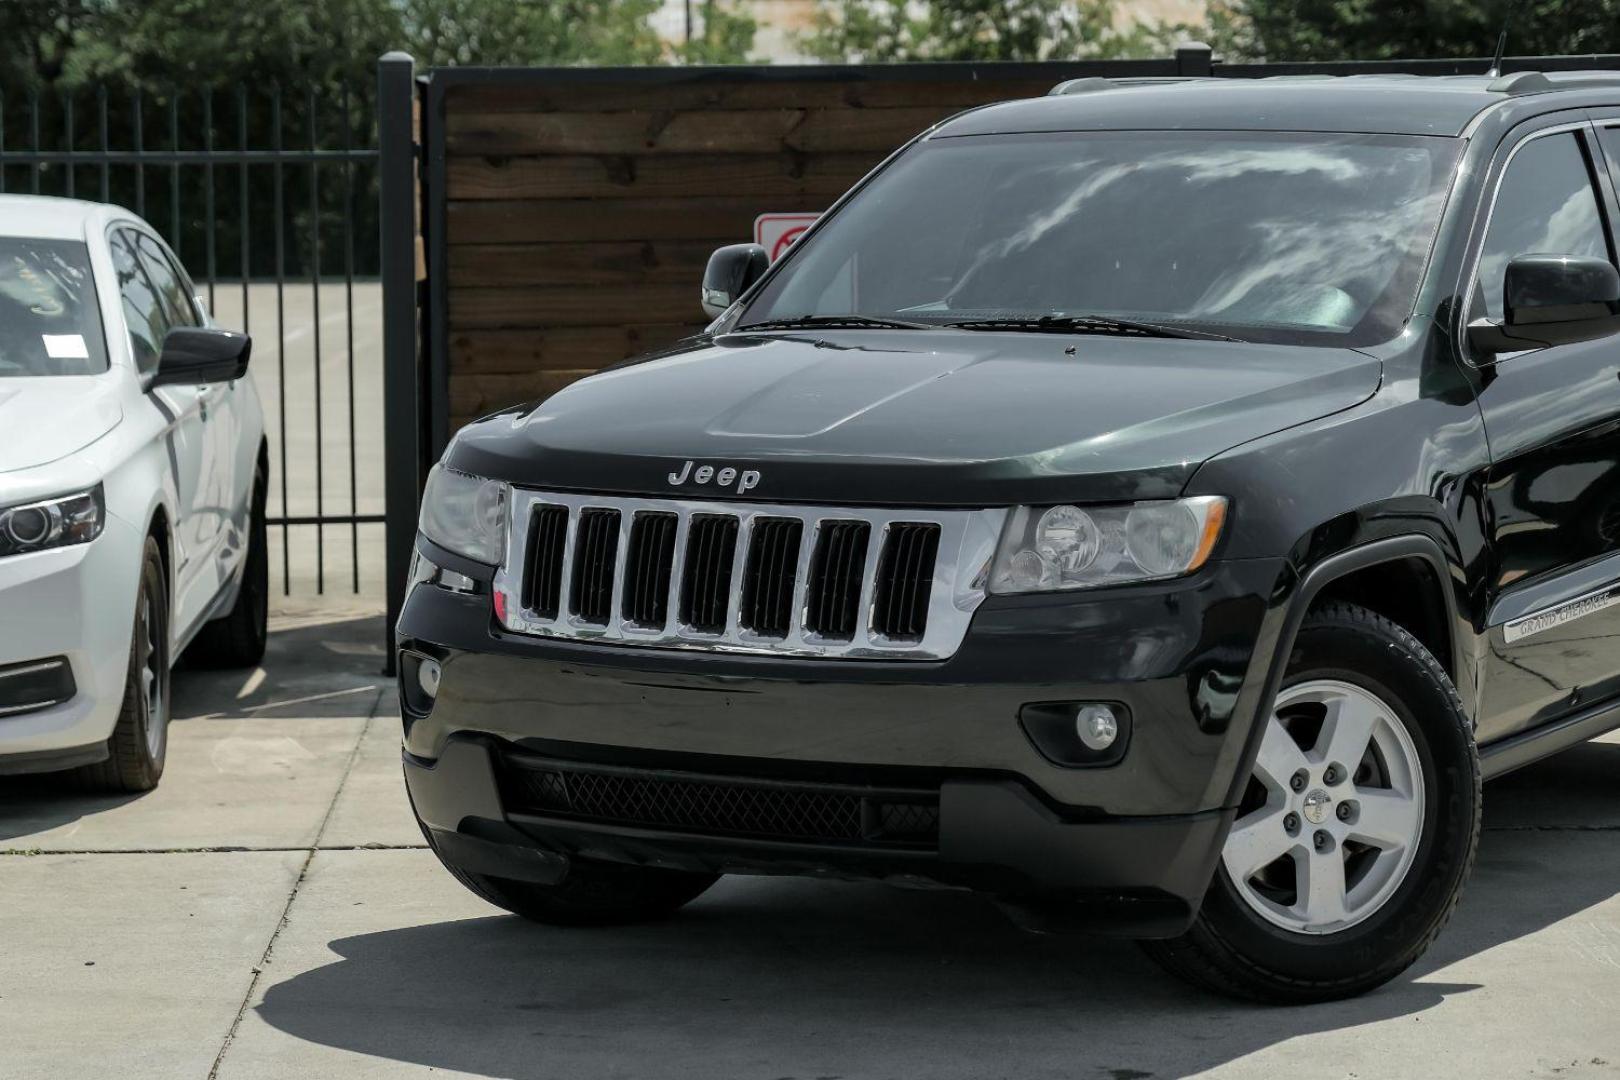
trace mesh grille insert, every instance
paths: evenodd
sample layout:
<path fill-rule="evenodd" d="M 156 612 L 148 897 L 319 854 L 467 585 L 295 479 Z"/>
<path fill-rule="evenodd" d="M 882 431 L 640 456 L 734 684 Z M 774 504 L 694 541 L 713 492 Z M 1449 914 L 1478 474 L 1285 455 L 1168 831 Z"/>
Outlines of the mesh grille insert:
<path fill-rule="evenodd" d="M 673 775 L 626 769 L 607 769 L 520 758 L 508 767 L 508 798 L 518 810 L 612 824 L 689 832 L 806 842 L 930 848 L 938 844 L 938 792 L 899 792 L 678 774 Z"/>

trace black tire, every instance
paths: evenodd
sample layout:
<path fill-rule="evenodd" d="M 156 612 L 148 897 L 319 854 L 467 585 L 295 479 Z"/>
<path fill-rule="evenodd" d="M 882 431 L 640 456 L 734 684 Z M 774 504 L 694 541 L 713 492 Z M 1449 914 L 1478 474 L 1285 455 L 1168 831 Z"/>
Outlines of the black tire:
<path fill-rule="evenodd" d="M 229 613 L 206 624 L 185 651 L 185 660 L 190 665 L 202 668 L 235 668 L 254 667 L 261 663 L 266 650 L 269 583 L 266 512 L 267 477 L 262 466 L 256 473 L 250 514 L 248 546 L 242 580 L 235 603 Z"/>
<path fill-rule="evenodd" d="M 1192 929 L 1177 939 L 1142 943 L 1149 955 L 1171 972 L 1200 987 L 1231 996 L 1272 1003 L 1301 1004 L 1353 997 L 1391 980 L 1420 958 L 1453 914 L 1475 858 L 1480 831 L 1481 777 L 1472 727 L 1450 678 L 1420 642 L 1388 619 L 1354 605 L 1335 603 L 1309 614 L 1297 638 L 1283 688 L 1323 678 L 1347 682 L 1377 695 L 1410 735 L 1424 778 L 1423 820 L 1415 856 L 1398 888 L 1370 916 L 1341 930 L 1309 934 L 1279 927 L 1261 916 L 1241 896 L 1225 866 L 1220 864 Z"/>
<path fill-rule="evenodd" d="M 107 743 L 108 757 L 100 762 L 79 768 L 74 775 L 78 786 L 89 790 L 119 792 L 142 792 L 156 787 L 165 767 L 170 702 L 169 613 L 167 580 L 160 550 L 155 539 L 149 536 L 145 541 L 124 695 L 119 719 Z M 155 691 L 156 702 L 148 692 L 148 676 Z"/>
<path fill-rule="evenodd" d="M 718 881 L 717 875 L 574 858 L 565 878 L 552 886 L 493 877 L 466 871 L 445 860 L 433 843 L 432 835 L 418 816 L 417 821 L 431 850 L 453 877 L 473 893 L 490 904 L 534 922 L 559 926 L 614 926 L 666 919 Z"/>

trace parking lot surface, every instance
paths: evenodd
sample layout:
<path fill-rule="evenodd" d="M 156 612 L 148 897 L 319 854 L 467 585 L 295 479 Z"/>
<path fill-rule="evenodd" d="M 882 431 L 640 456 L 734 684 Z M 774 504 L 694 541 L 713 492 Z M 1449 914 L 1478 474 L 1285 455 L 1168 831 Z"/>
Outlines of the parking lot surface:
<path fill-rule="evenodd" d="M 277 617 L 262 673 L 177 672 L 169 768 L 160 789 L 139 798 L 72 795 L 53 778 L 5 779 L 0 806 L 0 1078 L 227 1078 L 465 1076 L 566 1078 L 1044 1078 L 1130 1080 L 1169 1077 L 1582 1077 L 1620 1074 L 1620 738 L 1603 739 L 1488 786 L 1480 862 L 1457 917 L 1422 964 L 1394 984 L 1355 1002 L 1282 1009 L 1238 1005 L 1181 987 L 1125 942 L 1025 935 L 975 895 L 789 879 L 728 878 L 670 922 L 621 930 L 564 930 L 530 925 L 486 906 L 459 887 L 423 848 L 400 783 L 396 705 L 382 666 L 381 619 L 327 614 Z"/>

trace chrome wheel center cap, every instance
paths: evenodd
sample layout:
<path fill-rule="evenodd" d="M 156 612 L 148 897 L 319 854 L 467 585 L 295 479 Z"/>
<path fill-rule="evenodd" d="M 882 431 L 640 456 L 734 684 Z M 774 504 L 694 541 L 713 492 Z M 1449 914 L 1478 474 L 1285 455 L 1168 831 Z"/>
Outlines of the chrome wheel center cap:
<path fill-rule="evenodd" d="M 1305 796 L 1302 805 L 1302 812 L 1305 818 L 1313 825 L 1320 825 L 1327 819 L 1332 798 L 1324 791 L 1320 789 L 1315 789 Z"/>

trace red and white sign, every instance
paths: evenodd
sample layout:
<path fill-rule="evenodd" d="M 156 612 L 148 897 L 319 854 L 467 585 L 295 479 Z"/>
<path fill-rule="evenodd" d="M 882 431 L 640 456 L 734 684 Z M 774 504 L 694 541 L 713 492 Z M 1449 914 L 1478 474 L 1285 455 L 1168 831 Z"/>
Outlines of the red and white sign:
<path fill-rule="evenodd" d="M 821 215 L 810 213 L 768 213 L 757 216 L 754 223 L 754 241 L 765 249 L 772 263 L 778 260 L 788 249 Z"/>

